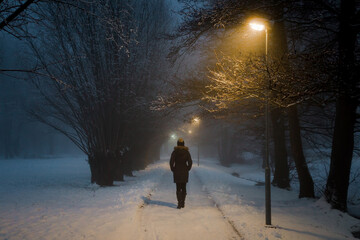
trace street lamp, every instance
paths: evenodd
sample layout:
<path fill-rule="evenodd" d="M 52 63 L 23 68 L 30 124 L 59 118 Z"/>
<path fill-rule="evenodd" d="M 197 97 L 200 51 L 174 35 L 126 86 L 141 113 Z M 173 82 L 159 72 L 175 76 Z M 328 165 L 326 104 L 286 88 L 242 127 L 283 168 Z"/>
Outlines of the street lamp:
<path fill-rule="evenodd" d="M 268 44 L 268 31 L 267 22 L 269 22 L 265 19 L 259 18 L 253 18 L 249 23 L 250 26 L 253 30 L 258 31 L 265 31 L 265 59 L 267 64 L 267 60 Z"/>
<path fill-rule="evenodd" d="M 193 123 L 198 124 L 200 123 L 200 118 L 198 117 L 194 117 L 193 119 Z"/>
<path fill-rule="evenodd" d="M 266 140 L 265 147 L 265 203 L 266 221 L 266 225 L 271 225 L 271 192 L 270 177 L 269 154 L 269 84 L 266 89 L 266 93 L 265 116 L 265 142 Z M 258 18 L 250 21 L 249 24 L 252 29 L 258 31 L 265 31 L 265 62 L 267 66 L 268 50 L 268 33 L 267 20 Z"/>

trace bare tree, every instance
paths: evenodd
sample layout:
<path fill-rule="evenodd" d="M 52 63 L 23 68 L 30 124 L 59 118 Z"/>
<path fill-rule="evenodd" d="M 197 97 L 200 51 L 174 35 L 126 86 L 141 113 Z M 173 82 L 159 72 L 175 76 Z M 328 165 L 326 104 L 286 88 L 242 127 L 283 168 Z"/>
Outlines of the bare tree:
<path fill-rule="evenodd" d="M 275 106 L 290 107 L 288 113 L 292 133 L 290 135 L 292 141 L 293 156 L 297 158 L 298 167 L 305 165 L 305 169 L 297 169 L 299 178 L 308 179 L 300 182 L 302 191 L 300 197 L 314 197 L 313 183 L 302 154 L 301 138 L 299 124 L 294 124 L 299 121 L 294 112 L 297 104 L 325 92 L 330 92 L 335 89 L 330 77 L 334 70 L 329 68 L 332 62 L 331 52 L 320 47 L 321 51 L 314 51 L 314 46 L 307 48 L 315 42 L 322 44 L 325 40 L 330 41 L 321 31 L 332 30 L 321 23 L 317 25 L 307 20 L 313 17 L 314 9 L 306 12 L 309 18 L 302 22 L 299 16 L 309 3 L 317 5 L 317 10 L 321 11 L 326 9 L 324 5 L 306 2 L 304 7 L 300 1 L 269 1 L 265 2 L 253 1 L 230 1 L 208 1 L 200 6 L 192 3 L 196 1 L 185 1 L 187 4 L 183 11 L 185 17 L 185 21 L 176 37 L 182 39 L 181 43 L 174 48 L 173 56 L 177 56 L 187 50 L 198 46 L 199 42 L 207 42 L 214 43 L 214 39 L 221 40 L 237 31 L 239 23 L 246 23 L 250 12 L 266 18 L 275 22 L 270 33 L 270 39 L 275 40 L 269 44 L 273 50 L 266 65 L 262 59 L 252 57 L 251 61 L 241 57 L 237 62 L 237 56 L 226 59 L 221 59 L 218 69 L 214 69 L 211 75 L 213 83 L 208 86 L 207 98 L 216 103 L 217 107 L 223 108 L 227 106 L 229 102 L 250 98 L 264 99 L 267 86 L 266 79 L 270 81 L 271 101 Z M 304 38 L 299 39 L 296 35 L 299 31 L 304 29 L 312 31 L 312 37 L 300 35 Z M 282 140 L 281 147 L 278 152 L 281 156 L 284 151 L 284 140 Z M 277 126 L 278 118 L 273 117 L 273 127 Z M 285 164 L 283 169 L 287 169 L 286 165 L 287 161 L 285 154 L 283 158 Z M 283 130 L 273 128 L 275 133 L 283 132 Z M 320 21 L 326 21 L 326 15 Z M 303 189 L 309 189 L 305 195 Z M 272 111 L 272 115 L 279 115 Z M 278 141 L 279 137 L 273 140 Z"/>
<path fill-rule="evenodd" d="M 155 144 L 160 141 L 155 139 L 162 137 L 151 136 L 155 120 L 150 117 L 159 117 L 158 113 L 150 115 L 149 107 L 150 99 L 154 94 L 151 90 L 159 80 L 146 73 L 158 57 L 152 57 L 150 53 L 145 54 L 145 59 L 150 61 L 145 67 L 138 62 L 143 60 L 144 54 L 137 46 L 144 43 L 136 39 L 137 28 L 146 23 L 146 19 L 137 19 L 140 9 L 125 1 L 103 1 L 86 3 L 80 8 L 67 8 L 61 5 L 50 3 L 43 13 L 48 19 L 48 32 L 40 32 L 42 41 L 32 41 L 31 43 L 42 73 L 46 78 L 38 79 L 34 82 L 43 96 L 47 105 L 32 110 L 33 115 L 43 122 L 60 131 L 72 140 L 83 152 L 87 154 L 92 175 L 92 181 L 102 186 L 112 185 L 114 180 L 121 180 L 126 168 L 132 170 L 135 166 L 128 161 L 136 161 L 143 163 L 137 147 L 143 148 L 147 145 L 136 138 L 140 136 L 147 142 L 152 139 Z M 160 29 L 147 27 L 148 34 L 159 35 L 155 31 Z M 129 159 L 125 153 L 129 151 L 136 154 Z M 148 47 L 147 52 L 156 51 L 153 47 Z M 155 19 L 157 23 L 162 19 Z M 160 6 L 156 5 L 153 9 Z M 147 151 L 143 149 L 142 153 Z"/>
<path fill-rule="evenodd" d="M 356 45 L 357 39 L 360 29 L 358 26 L 360 9 L 355 0 L 349 1 L 341 0 L 339 6 L 332 6 L 330 10 L 337 10 L 335 16 L 338 21 L 338 30 L 337 34 L 338 40 L 338 91 L 336 105 L 336 113 L 333 140 L 330 169 L 326 187 L 325 195 L 328 201 L 334 208 L 347 211 L 347 200 L 351 166 L 354 148 L 354 138 L 355 126 L 360 97 L 359 90 L 360 73 L 359 68 L 359 59 L 356 55 Z"/>
<path fill-rule="evenodd" d="M 32 7 L 40 2 L 39 0 L 15 1 L 4 0 L 6 1 L 0 1 L 0 31 L 4 31 L 12 35 L 19 37 L 21 36 L 23 31 L 24 31 L 23 27 L 29 23 L 33 18 L 30 12 L 32 11 L 31 7 Z"/>

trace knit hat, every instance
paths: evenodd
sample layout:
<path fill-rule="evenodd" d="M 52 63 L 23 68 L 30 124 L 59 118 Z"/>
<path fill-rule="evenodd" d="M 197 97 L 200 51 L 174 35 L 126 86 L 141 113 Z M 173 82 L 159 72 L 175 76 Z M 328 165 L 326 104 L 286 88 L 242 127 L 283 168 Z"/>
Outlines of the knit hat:
<path fill-rule="evenodd" d="M 177 145 L 180 146 L 184 146 L 184 140 L 181 138 L 179 138 L 177 142 Z"/>

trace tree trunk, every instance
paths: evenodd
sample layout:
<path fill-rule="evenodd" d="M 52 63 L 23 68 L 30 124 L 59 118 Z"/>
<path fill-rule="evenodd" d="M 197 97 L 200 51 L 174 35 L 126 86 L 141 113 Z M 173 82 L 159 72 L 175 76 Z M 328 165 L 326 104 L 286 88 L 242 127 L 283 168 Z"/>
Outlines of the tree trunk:
<path fill-rule="evenodd" d="M 218 145 L 218 149 L 219 157 L 220 161 L 223 166 L 229 166 L 233 161 L 235 156 L 234 151 L 233 137 L 234 138 L 233 134 L 230 134 L 228 129 L 227 127 L 223 127 L 221 134 L 220 141 Z"/>
<path fill-rule="evenodd" d="M 225 166 L 226 166 L 227 162 L 226 164 L 227 154 L 228 142 L 227 129 L 224 127 L 223 126 L 221 133 L 218 145 L 218 151 L 220 163 Z"/>
<path fill-rule="evenodd" d="M 114 176 L 114 159 L 109 154 L 105 153 L 102 151 L 97 151 L 93 156 L 89 157 L 89 162 L 91 173 L 91 182 L 94 183 L 98 184 L 100 186 L 113 186 Z"/>
<path fill-rule="evenodd" d="M 325 191 L 325 196 L 327 200 L 332 206 L 332 207 L 343 211 L 347 211 L 347 198 L 351 165 L 354 146 L 354 128 L 356 117 L 356 109 L 357 105 L 355 101 L 348 96 L 340 96 L 337 102 L 335 123 L 332 148 L 330 168 Z"/>
<path fill-rule="evenodd" d="M 163 145 L 159 142 L 161 141 L 156 142 L 158 143 L 155 147 L 154 145 L 153 156 L 153 162 L 157 162 L 155 161 L 160 160 L 161 146 Z"/>
<path fill-rule="evenodd" d="M 356 111 L 358 104 L 356 97 L 356 91 L 359 78 L 359 73 L 355 63 L 355 47 L 357 32 L 354 26 L 354 21 L 356 13 L 356 0 L 342 0 L 340 5 L 339 28 L 338 38 L 339 42 L 339 95 L 337 100 L 335 122 L 333 139 L 329 174 L 325 191 L 325 197 L 332 207 L 343 211 L 347 211 L 347 198 L 351 165 L 354 146 L 354 130 L 356 119 Z"/>
<path fill-rule="evenodd" d="M 96 182 L 97 176 L 96 166 L 96 162 L 93 156 L 88 156 L 88 162 L 90 167 L 91 177 L 91 182 L 92 184 Z"/>
<path fill-rule="evenodd" d="M 124 169 L 123 169 L 124 167 L 122 161 L 122 159 L 117 156 L 117 157 L 114 161 L 114 181 L 124 181 Z"/>
<path fill-rule="evenodd" d="M 272 184 L 280 188 L 290 188 L 289 171 L 287 155 L 285 136 L 284 118 L 282 112 L 281 108 L 276 108 L 272 110 L 271 115 L 273 134 L 274 145 L 275 167 L 274 178 Z"/>
<path fill-rule="evenodd" d="M 125 163 L 124 166 L 124 175 L 132 177 L 134 177 L 132 170 L 133 168 L 131 165 L 131 163 Z"/>
<path fill-rule="evenodd" d="M 308 168 L 303 151 L 302 141 L 301 136 L 301 132 L 298 115 L 297 107 L 298 106 L 294 105 L 288 108 L 289 125 L 291 147 L 294 160 L 299 180 L 300 187 L 299 198 L 307 197 L 308 198 L 314 198 L 314 183 L 311 175 Z"/>
<path fill-rule="evenodd" d="M 277 107 L 271 111 L 271 118 L 273 131 L 274 147 L 274 157 L 275 165 L 274 178 L 272 184 L 281 188 L 290 188 L 289 172 L 286 145 L 285 135 L 284 118 L 281 108 Z M 284 69 L 289 63 L 283 60 L 284 56 L 288 51 L 287 43 L 287 39 L 284 22 L 282 21 L 284 14 L 284 3 L 279 3 L 279 5 L 274 13 L 274 19 L 280 19 L 274 23 L 271 31 L 272 35 L 271 42 L 272 46 L 271 51 L 272 58 L 277 60 L 282 66 Z M 271 97 L 276 97 L 276 91 L 273 91 Z M 276 88 L 270 81 L 270 90 L 272 87 Z M 284 79 L 278 79 L 281 81 L 288 80 Z"/>
<path fill-rule="evenodd" d="M 123 169 L 124 175 L 133 177 L 134 176 L 132 172 L 132 171 L 134 168 L 133 163 L 130 158 L 131 152 L 127 151 L 127 153 L 126 151 L 122 157 L 123 165 Z"/>

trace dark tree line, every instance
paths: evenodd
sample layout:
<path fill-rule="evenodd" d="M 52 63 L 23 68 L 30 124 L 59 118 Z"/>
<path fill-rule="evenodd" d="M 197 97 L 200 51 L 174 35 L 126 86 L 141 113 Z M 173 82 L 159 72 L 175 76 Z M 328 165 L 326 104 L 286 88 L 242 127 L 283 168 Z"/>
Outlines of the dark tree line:
<path fill-rule="evenodd" d="M 42 24 L 44 19 L 40 13 L 42 7 L 49 3 L 61 5 L 72 8 L 83 8 L 83 3 L 87 2 L 83 0 L 24 0 L 26 1 L 18 0 L 0 0 L 0 32 L 2 31 L 7 33 L 19 39 L 25 39 L 30 37 L 35 38 L 36 36 L 32 34 L 29 30 L 29 25 L 33 25 Z"/>
<path fill-rule="evenodd" d="M 234 103 L 246 101 L 250 98 L 264 101 L 266 89 L 270 89 L 272 136 L 274 151 L 275 168 L 273 184 L 282 188 L 289 187 L 289 174 L 286 132 L 288 127 L 292 156 L 294 160 L 300 183 L 299 197 L 314 197 L 314 184 L 308 168 L 303 148 L 302 129 L 297 107 L 307 105 L 323 105 L 336 103 L 335 121 L 333 126 L 331 159 L 329 175 L 324 195 L 333 207 L 345 211 L 351 164 L 353 154 L 355 125 L 357 117 L 356 112 L 359 102 L 359 48 L 358 44 L 359 22 L 359 7 L 354 0 L 348 1 L 254 1 L 216 0 L 214 1 L 183 1 L 184 5 L 183 11 L 184 21 L 175 37 L 181 42 L 173 48 L 171 57 L 177 57 L 199 46 L 203 49 L 225 42 L 239 31 L 239 26 L 245 26 L 249 18 L 254 16 L 268 19 L 269 37 L 269 52 L 268 61 L 264 60 L 263 48 L 253 54 L 236 55 L 237 48 L 223 51 L 215 64 L 211 62 L 210 78 L 206 81 L 193 78 L 193 82 L 203 82 L 203 89 L 199 97 L 194 96 L 192 101 L 198 100 L 205 108 L 214 112 L 234 111 Z M 168 101 L 177 103 L 173 98 Z M 260 106 L 259 112 L 263 111 Z"/>
<path fill-rule="evenodd" d="M 5 26 L 10 30 L 20 21 L 22 30 L 31 19 L 41 19 L 38 26 L 27 32 L 26 38 L 33 52 L 32 68 L 18 71 L 28 72 L 32 82 L 36 87 L 42 97 L 41 105 L 30 106 L 30 112 L 33 117 L 61 132 L 74 142 L 87 156 L 91 172 L 91 181 L 102 186 L 111 186 L 114 180 L 123 180 L 124 174 L 131 175 L 133 170 L 141 169 L 159 158 L 161 144 L 166 139 L 161 130 L 167 127 L 161 113 L 150 110 L 150 105 L 168 72 L 167 64 L 165 60 L 167 44 L 162 37 L 168 29 L 170 21 L 166 1 L 161 0 L 145 1 L 101 1 L 33 1 L 32 8 L 18 4 L 24 13 Z M 26 10 L 31 11 L 31 15 L 26 15 Z M 2 71 L 11 72 L 14 70 L 8 69 Z"/>

